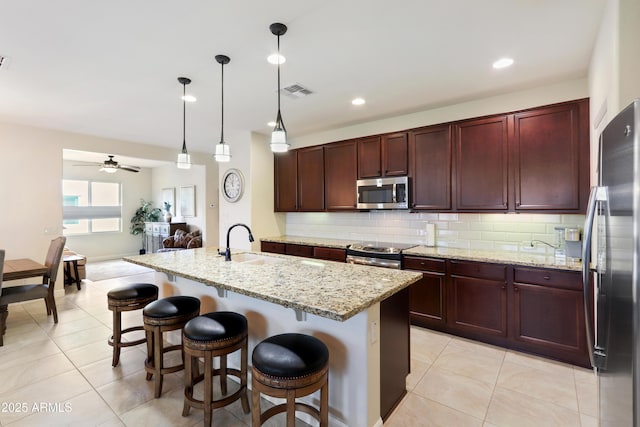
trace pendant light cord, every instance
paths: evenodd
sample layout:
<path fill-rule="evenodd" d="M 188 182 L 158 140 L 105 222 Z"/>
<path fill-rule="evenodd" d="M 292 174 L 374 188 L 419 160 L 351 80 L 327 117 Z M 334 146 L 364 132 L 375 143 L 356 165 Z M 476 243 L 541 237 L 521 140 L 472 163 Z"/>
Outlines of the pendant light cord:
<path fill-rule="evenodd" d="M 278 64 L 277 69 L 277 75 L 278 95 L 278 116 L 280 116 L 280 66 L 281 62 L 280 49 L 280 35 L 278 35 L 277 38 L 277 49 L 278 55 L 277 60 Z"/>
<path fill-rule="evenodd" d="M 182 153 L 187 153 L 186 142 L 186 99 L 185 101 L 186 93 L 186 83 L 183 83 L 183 142 Z"/>
<path fill-rule="evenodd" d="M 224 144 L 224 63 L 221 63 L 221 117 L 221 133 L 220 144 Z"/>

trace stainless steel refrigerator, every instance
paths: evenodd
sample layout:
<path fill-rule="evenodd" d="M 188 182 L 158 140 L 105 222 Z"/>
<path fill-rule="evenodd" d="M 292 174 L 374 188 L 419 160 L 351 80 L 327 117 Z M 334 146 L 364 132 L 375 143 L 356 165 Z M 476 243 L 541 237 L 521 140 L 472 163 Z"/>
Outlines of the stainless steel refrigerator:
<path fill-rule="evenodd" d="M 588 337 L 591 337 L 591 324 L 595 324 L 595 339 L 589 343 L 591 361 L 598 375 L 600 426 L 640 426 L 640 306 L 638 302 L 639 293 L 640 219 L 640 98 L 618 114 L 606 127 L 600 135 L 598 163 L 598 186 L 592 188 L 586 215 L 583 252 L 583 280 L 585 287 L 585 303 Z M 589 309 L 590 263 L 596 275 L 595 312 L 593 320 Z"/>

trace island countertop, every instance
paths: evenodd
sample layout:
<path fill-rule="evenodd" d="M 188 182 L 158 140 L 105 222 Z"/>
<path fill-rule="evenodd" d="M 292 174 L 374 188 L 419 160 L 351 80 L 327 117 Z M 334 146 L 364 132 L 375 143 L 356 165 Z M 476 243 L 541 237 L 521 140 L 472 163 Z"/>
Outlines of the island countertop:
<path fill-rule="evenodd" d="M 214 246 L 195 249 L 125 257 L 125 261 L 151 268 L 157 271 L 186 278 L 211 286 L 338 321 L 344 321 L 417 281 L 422 277 L 421 273 L 303 258 L 269 253 L 249 252 L 232 252 L 232 262 L 226 262 Z"/>

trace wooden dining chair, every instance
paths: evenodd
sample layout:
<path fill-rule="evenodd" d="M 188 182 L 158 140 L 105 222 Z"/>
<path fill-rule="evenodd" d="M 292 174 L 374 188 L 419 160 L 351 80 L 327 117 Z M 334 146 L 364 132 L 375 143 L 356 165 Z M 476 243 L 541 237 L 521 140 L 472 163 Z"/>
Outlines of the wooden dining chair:
<path fill-rule="evenodd" d="M 58 318 L 54 295 L 54 286 L 66 241 L 66 237 L 61 236 L 51 241 L 46 257 L 45 264 L 48 269 L 43 276 L 42 283 L 38 284 L 30 284 L 20 285 L 2 288 L 1 274 L 0 277 L 0 346 L 3 345 L 2 337 L 6 329 L 6 321 L 8 314 L 7 305 L 14 303 L 28 301 L 42 298 L 45 302 L 48 315 L 53 314 L 54 322 L 58 324 Z"/>

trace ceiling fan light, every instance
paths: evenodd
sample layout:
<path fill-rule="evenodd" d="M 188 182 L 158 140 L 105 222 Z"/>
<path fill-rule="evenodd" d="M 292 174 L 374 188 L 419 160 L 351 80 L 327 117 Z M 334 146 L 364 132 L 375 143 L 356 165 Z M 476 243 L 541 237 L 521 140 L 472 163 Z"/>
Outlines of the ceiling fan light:
<path fill-rule="evenodd" d="M 231 159 L 230 150 L 230 146 L 224 142 L 220 142 L 222 143 L 216 145 L 214 155 L 215 161 L 220 162 L 229 162 Z"/>
<path fill-rule="evenodd" d="M 180 153 L 178 154 L 177 163 L 177 168 L 182 169 L 190 169 L 191 167 L 191 162 L 190 155 L 187 153 Z"/>
<path fill-rule="evenodd" d="M 116 167 L 108 166 L 104 166 L 100 168 L 100 171 L 108 173 L 115 173 L 117 172 L 117 168 Z"/>

